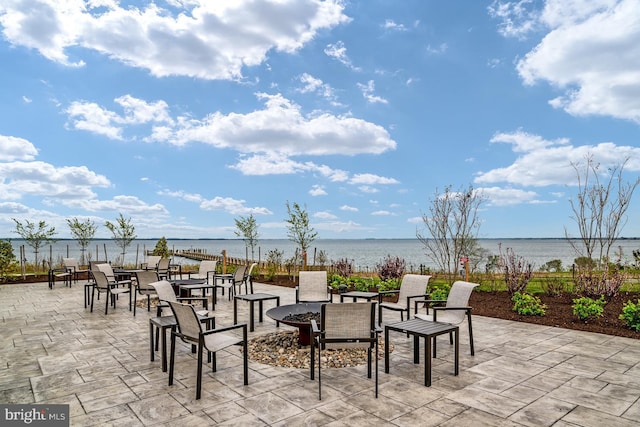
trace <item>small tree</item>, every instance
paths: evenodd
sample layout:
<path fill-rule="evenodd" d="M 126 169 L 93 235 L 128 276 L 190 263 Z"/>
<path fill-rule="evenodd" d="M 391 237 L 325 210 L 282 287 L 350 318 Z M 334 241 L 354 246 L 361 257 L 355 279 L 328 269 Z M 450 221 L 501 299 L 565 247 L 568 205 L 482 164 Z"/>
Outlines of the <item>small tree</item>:
<path fill-rule="evenodd" d="M 74 239 L 77 240 L 81 248 L 81 255 L 80 264 L 85 264 L 85 253 L 86 249 L 94 237 L 98 227 L 95 222 L 87 218 L 85 221 L 81 222 L 78 218 L 74 217 L 74 218 L 66 220 L 70 230 L 70 232 Z"/>
<path fill-rule="evenodd" d="M 422 217 L 427 233 L 423 234 L 418 231 L 416 233 L 418 240 L 423 243 L 427 257 L 431 259 L 447 276 L 451 284 L 457 273 L 458 264 L 461 257 L 470 257 L 478 251 L 477 236 L 480 224 L 477 214 L 479 208 L 486 198 L 470 185 L 465 191 L 452 192 L 450 186 L 446 187 L 444 193 L 440 194 L 436 191 L 435 197 L 431 200 L 430 215 L 423 214 Z"/>
<path fill-rule="evenodd" d="M 592 155 L 587 155 L 585 165 L 571 163 L 577 175 L 578 192 L 575 200 L 569 200 L 574 215 L 570 217 L 575 221 L 578 228 L 579 238 L 577 242 L 570 238 L 569 233 L 565 226 L 565 235 L 577 255 L 596 260 L 599 266 L 602 262 L 609 263 L 609 251 L 626 223 L 625 214 L 630 205 L 631 198 L 635 190 L 640 183 L 640 177 L 631 183 L 624 182 L 622 175 L 627 159 L 622 165 L 612 167 L 604 171 L 600 171 L 600 165 L 595 162 Z"/>
<path fill-rule="evenodd" d="M 251 260 L 255 259 L 255 248 L 257 245 L 259 236 L 258 227 L 259 227 L 255 218 L 250 213 L 249 217 L 240 217 L 234 220 L 237 228 L 234 232 L 236 236 L 243 238 L 245 243 L 245 247 L 251 249 Z"/>
<path fill-rule="evenodd" d="M 290 240 L 298 245 L 302 253 L 303 265 L 303 269 L 306 269 L 306 254 L 312 242 L 316 239 L 317 235 L 313 228 L 310 227 L 309 218 L 306 208 L 302 209 L 299 204 L 294 202 L 291 206 L 287 200 L 286 205 L 289 217 L 284 221 L 288 224 L 287 227 L 288 231 L 287 235 Z"/>
<path fill-rule="evenodd" d="M 135 228 L 131 223 L 131 218 L 125 218 L 120 212 L 115 224 L 108 221 L 105 222 L 105 226 L 110 230 L 113 236 L 112 238 L 117 246 L 121 248 L 122 261 L 123 265 L 126 252 L 126 248 L 136 239 Z"/>
<path fill-rule="evenodd" d="M 503 271 L 506 286 L 509 293 L 513 295 L 517 293 L 524 293 L 529 282 L 533 275 L 533 268 L 531 264 L 526 261 L 523 257 L 518 255 L 510 248 L 506 248 L 506 254 L 502 254 L 501 245 L 499 245 L 500 251 L 500 264 Z"/>
<path fill-rule="evenodd" d="M 11 242 L 8 240 L 0 239 L 0 281 L 6 281 L 7 275 L 15 268 L 17 264 L 17 260 L 15 255 L 13 252 L 13 248 Z"/>
<path fill-rule="evenodd" d="M 170 254 L 166 238 L 164 236 L 159 239 L 154 248 L 152 254 L 156 256 L 160 256 L 163 258 L 169 258 Z"/>
<path fill-rule="evenodd" d="M 55 241 L 54 237 L 56 234 L 55 227 L 49 227 L 45 221 L 40 221 L 37 225 L 26 219 L 24 224 L 14 218 L 12 219 L 16 224 L 16 228 L 15 232 L 21 236 L 34 251 L 35 257 L 35 268 L 37 269 L 39 265 L 39 259 L 38 257 L 39 251 L 43 244 Z"/>

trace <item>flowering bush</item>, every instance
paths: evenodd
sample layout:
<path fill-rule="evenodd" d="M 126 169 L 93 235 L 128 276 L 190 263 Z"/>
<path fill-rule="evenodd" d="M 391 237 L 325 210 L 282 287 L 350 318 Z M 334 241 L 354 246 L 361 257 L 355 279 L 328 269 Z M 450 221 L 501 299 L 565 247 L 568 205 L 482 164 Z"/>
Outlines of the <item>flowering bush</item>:
<path fill-rule="evenodd" d="M 533 270 L 532 265 L 525 260 L 522 256 L 516 255 L 514 251 L 510 248 L 507 247 L 506 254 L 500 254 L 500 264 L 504 274 L 504 277 L 507 289 L 511 295 L 519 292 L 521 293 L 525 291 L 528 283 L 532 279 Z"/>
<path fill-rule="evenodd" d="M 379 278 L 383 281 L 389 279 L 396 279 L 401 278 L 404 273 L 406 264 L 405 260 L 401 258 L 397 257 L 394 258 L 389 255 L 386 256 L 384 260 L 380 263 L 376 265 L 376 269 L 378 273 Z"/>

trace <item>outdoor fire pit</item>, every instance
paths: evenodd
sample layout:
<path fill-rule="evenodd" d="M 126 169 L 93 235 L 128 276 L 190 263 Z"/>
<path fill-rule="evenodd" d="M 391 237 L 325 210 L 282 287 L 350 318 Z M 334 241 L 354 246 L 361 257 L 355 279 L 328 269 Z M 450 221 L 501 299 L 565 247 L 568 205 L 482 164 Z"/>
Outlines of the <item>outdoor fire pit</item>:
<path fill-rule="evenodd" d="M 290 326 L 297 327 L 299 331 L 299 346 L 306 346 L 310 344 L 310 336 L 311 318 L 319 322 L 320 314 L 320 308 L 323 303 L 301 303 L 297 304 L 284 305 L 267 310 L 266 315 L 276 321 L 281 322 Z"/>

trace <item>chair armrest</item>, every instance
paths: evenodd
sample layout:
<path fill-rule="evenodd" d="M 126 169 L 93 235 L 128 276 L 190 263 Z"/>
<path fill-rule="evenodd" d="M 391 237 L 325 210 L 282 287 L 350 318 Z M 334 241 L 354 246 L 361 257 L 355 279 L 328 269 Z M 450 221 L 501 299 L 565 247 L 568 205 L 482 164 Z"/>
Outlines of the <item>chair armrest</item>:
<path fill-rule="evenodd" d="M 456 310 L 460 310 L 471 311 L 473 307 L 467 306 L 464 307 L 433 307 L 431 308 L 435 311 L 441 311 Z"/>
<path fill-rule="evenodd" d="M 419 300 L 414 302 L 414 309 L 417 314 L 418 304 L 420 303 L 424 303 L 426 307 L 426 312 L 428 315 L 429 311 L 429 304 L 440 303 L 445 303 L 448 301 L 444 300 L 433 300 L 428 299 L 424 300 Z M 434 308 L 436 307 L 431 307 Z"/>
<path fill-rule="evenodd" d="M 317 335 L 321 333 L 320 329 L 318 327 L 317 323 L 315 319 L 311 319 L 311 323 L 312 333 L 315 335 Z"/>
<path fill-rule="evenodd" d="M 202 302 L 207 301 L 209 300 L 205 297 L 177 297 L 176 299 L 179 301 L 200 301 Z"/>
<path fill-rule="evenodd" d="M 245 323 L 238 323 L 240 324 L 225 326 L 221 327 L 204 331 L 201 333 L 204 335 L 208 335 L 216 333 L 223 332 L 236 329 L 245 329 L 245 334 L 246 332 L 247 324 Z"/>

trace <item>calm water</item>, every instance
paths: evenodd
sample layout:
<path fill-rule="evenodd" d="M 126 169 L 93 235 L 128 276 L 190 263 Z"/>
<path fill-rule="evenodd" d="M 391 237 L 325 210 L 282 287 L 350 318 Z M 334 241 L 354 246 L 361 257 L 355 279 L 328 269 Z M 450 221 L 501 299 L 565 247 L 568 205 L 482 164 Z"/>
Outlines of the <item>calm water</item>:
<path fill-rule="evenodd" d="M 372 269 L 388 255 L 404 258 L 407 264 L 417 269 L 421 265 L 434 268 L 433 263 L 426 257 L 422 244 L 416 239 L 324 239 L 315 241 L 308 254 L 309 263 L 313 263 L 314 252 L 324 251 L 331 261 L 346 258 L 352 261 L 358 270 Z M 565 268 L 571 266 L 576 255 L 568 242 L 564 239 L 479 239 L 480 245 L 494 255 L 498 255 L 501 245 L 503 252 L 508 248 L 512 248 L 517 255 L 521 255 L 536 268 L 553 259 L 561 259 Z M 168 240 L 168 248 L 176 250 L 200 249 L 212 254 L 220 254 L 224 249 L 229 257 L 245 258 L 245 248 L 243 240 L 225 240 L 197 239 L 195 240 Z M 75 240 L 61 240 L 41 248 L 39 259 L 53 257 L 54 262 L 59 258 L 68 256 L 80 259 L 80 248 Z M 91 260 L 107 259 L 113 262 L 119 261 L 120 249 L 109 239 L 95 239 L 87 250 Z M 287 239 L 267 240 L 260 240 L 254 258 L 264 260 L 270 250 L 276 249 L 284 252 L 284 260 L 292 257 L 295 252 L 295 245 Z M 152 250 L 157 243 L 156 239 L 134 241 L 127 249 L 125 264 L 143 262 L 145 250 Z M 632 251 L 640 248 L 640 239 L 623 239 L 614 246 L 612 256 L 622 253 L 623 262 L 629 263 L 633 261 Z M 33 262 L 34 256 L 32 249 L 20 238 L 11 241 L 16 256 L 20 255 L 19 246 L 25 245 L 26 257 L 29 262 Z M 194 262 L 176 257 L 176 263 L 192 263 Z"/>

